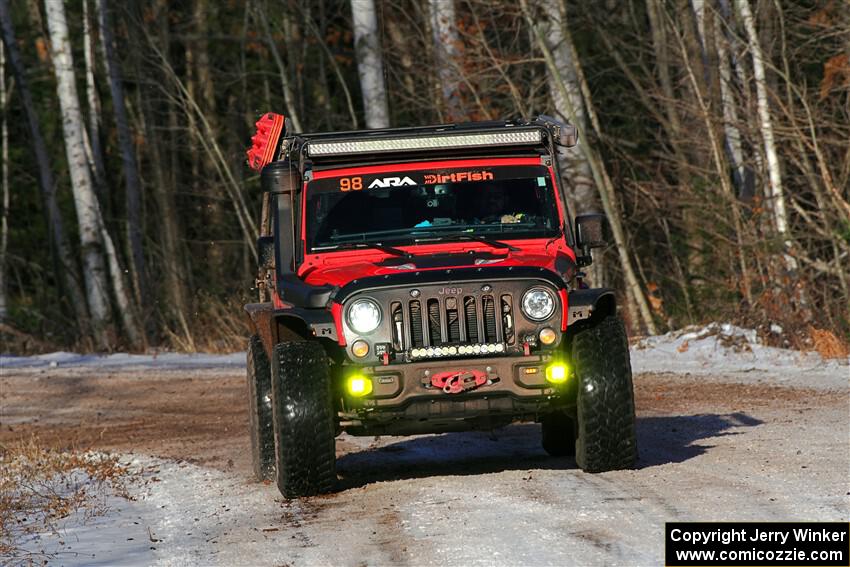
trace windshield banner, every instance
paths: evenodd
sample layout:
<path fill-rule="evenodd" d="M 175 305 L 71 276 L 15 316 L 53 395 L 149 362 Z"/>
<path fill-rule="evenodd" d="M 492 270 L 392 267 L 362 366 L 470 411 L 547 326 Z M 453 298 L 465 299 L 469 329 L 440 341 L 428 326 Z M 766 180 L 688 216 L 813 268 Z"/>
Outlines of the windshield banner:
<path fill-rule="evenodd" d="M 326 178 L 313 181 L 310 185 L 310 191 L 327 192 L 343 191 L 342 192 L 399 187 L 437 185 L 451 183 L 458 183 L 513 179 L 525 179 L 548 175 L 547 169 L 542 166 L 497 166 L 499 167 L 456 168 L 433 170 L 410 171 L 395 173 L 390 172 Z"/>

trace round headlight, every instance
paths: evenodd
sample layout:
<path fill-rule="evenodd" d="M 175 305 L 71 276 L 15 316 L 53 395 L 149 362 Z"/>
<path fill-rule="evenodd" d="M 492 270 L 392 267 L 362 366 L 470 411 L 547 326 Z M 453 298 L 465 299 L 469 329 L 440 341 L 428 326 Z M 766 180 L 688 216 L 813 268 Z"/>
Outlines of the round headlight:
<path fill-rule="evenodd" d="M 542 321 L 548 319 L 554 313 L 555 307 L 555 299 L 552 293 L 548 290 L 544 288 L 532 288 L 525 293 L 522 299 L 522 312 L 530 319 L 536 321 Z"/>
<path fill-rule="evenodd" d="M 348 313 L 347 317 L 349 325 L 354 331 L 360 334 L 366 334 L 375 330 L 381 322 L 381 311 L 377 303 L 370 299 L 360 299 L 353 302 L 348 309 Z"/>

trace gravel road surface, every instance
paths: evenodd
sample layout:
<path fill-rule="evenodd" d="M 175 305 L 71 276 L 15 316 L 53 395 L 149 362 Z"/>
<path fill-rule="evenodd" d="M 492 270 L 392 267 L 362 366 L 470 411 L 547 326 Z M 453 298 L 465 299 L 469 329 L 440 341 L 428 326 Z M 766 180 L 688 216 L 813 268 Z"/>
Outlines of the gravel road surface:
<path fill-rule="evenodd" d="M 35 434 L 46 444 L 121 453 L 147 471 L 132 501 L 116 499 L 113 513 L 83 525 L 68 526 L 61 545 L 47 536 L 31 545 L 60 552 L 58 564 L 383 565 L 547 565 L 657 565 L 663 562 L 663 523 L 678 520 L 850 520 L 850 393 L 847 366 L 833 368 L 844 375 L 824 381 L 817 375 L 808 386 L 805 375 L 778 381 L 767 371 L 692 374 L 640 373 L 635 376 L 640 456 L 637 470 L 590 475 L 580 472 L 571 458 L 551 459 L 540 449 L 538 424 L 519 424 L 490 433 L 465 433 L 434 436 L 338 439 L 339 492 L 328 496 L 285 502 L 272 485 L 255 484 L 250 478 L 244 376 L 240 369 L 193 368 L 165 370 L 89 367 L 45 367 L 4 370 L 0 375 L 0 442 Z"/>

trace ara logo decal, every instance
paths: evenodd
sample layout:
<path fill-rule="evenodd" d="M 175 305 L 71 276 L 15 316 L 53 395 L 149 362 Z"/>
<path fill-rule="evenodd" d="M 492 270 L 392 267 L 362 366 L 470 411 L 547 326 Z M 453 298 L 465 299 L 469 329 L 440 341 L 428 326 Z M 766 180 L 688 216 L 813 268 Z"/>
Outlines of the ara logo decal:
<path fill-rule="evenodd" d="M 395 187 L 417 185 L 410 177 L 404 176 L 406 177 L 395 177 L 377 178 L 367 187 L 372 188 L 380 188 Z"/>

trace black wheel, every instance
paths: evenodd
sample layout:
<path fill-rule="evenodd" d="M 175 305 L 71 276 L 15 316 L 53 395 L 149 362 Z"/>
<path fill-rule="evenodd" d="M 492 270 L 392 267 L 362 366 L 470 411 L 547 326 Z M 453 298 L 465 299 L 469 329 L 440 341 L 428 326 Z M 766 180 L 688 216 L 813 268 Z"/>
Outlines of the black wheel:
<path fill-rule="evenodd" d="M 542 432 L 542 445 L 544 449 L 549 455 L 558 457 L 563 456 L 571 456 L 575 455 L 576 449 L 576 442 L 575 427 L 573 419 L 563 412 L 559 411 L 544 415 L 541 420 Z"/>
<path fill-rule="evenodd" d="M 637 460 L 634 396 L 627 338 L 622 321 L 616 315 L 609 315 L 576 333 L 573 339 L 573 362 L 578 379 L 576 460 L 580 468 L 587 472 L 599 472 L 632 468 Z"/>
<path fill-rule="evenodd" d="M 271 366 L 272 386 L 273 426 L 275 442 L 275 463 L 277 486 L 285 498 L 293 498 L 331 492 L 336 481 L 335 464 L 335 424 L 332 404 L 331 383 L 327 355 L 319 343 L 311 341 L 281 342 L 275 348 Z"/>
<path fill-rule="evenodd" d="M 250 338 L 247 357 L 247 375 L 249 418 L 253 471 L 258 481 L 274 479 L 274 437 L 272 425 L 271 383 L 269 361 L 259 336 L 255 335 Z"/>

